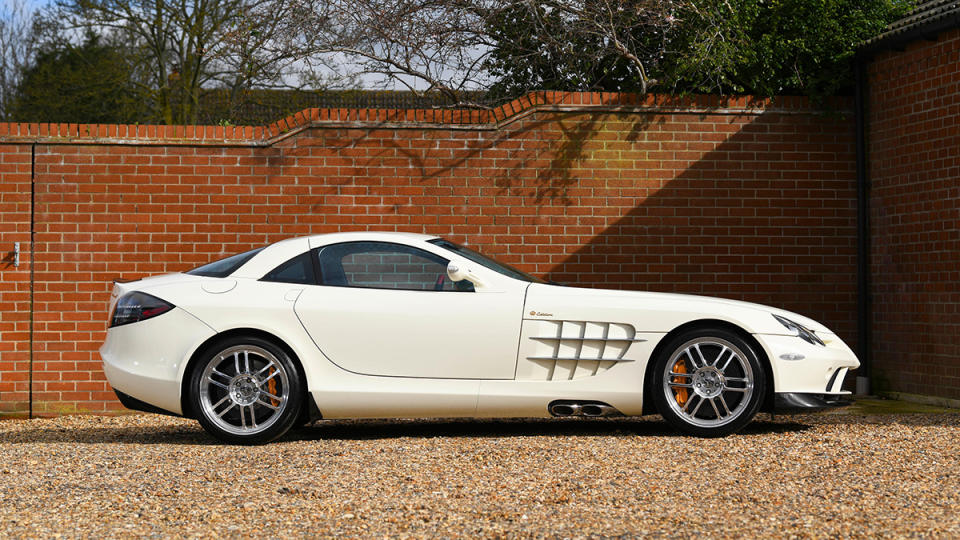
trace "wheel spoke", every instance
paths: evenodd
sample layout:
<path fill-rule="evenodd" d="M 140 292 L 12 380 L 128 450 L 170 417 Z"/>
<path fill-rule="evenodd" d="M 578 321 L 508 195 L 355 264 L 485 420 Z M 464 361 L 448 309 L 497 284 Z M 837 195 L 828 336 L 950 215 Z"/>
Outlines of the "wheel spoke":
<path fill-rule="evenodd" d="M 710 398 L 709 400 L 710 404 L 714 411 L 718 420 L 721 419 L 721 415 L 714 398 Z"/>
<path fill-rule="evenodd" d="M 273 410 L 279 410 L 280 408 L 279 406 L 275 406 L 258 398 L 257 403 L 261 405 L 265 406 Z"/>
<path fill-rule="evenodd" d="M 693 347 L 696 351 L 698 355 L 700 358 L 701 363 L 701 367 L 704 367 L 708 365 L 708 363 L 699 347 L 699 344 L 695 344 Z"/>
<path fill-rule="evenodd" d="M 725 370 L 729 365 L 733 359 L 737 357 L 737 355 L 734 351 L 730 350 L 730 355 L 722 366 L 717 369 L 722 373 L 726 371 Z"/>
<path fill-rule="evenodd" d="M 716 398 L 719 399 L 727 415 L 731 415 L 731 412 L 726 401 L 723 396 L 722 393 Z"/>
<path fill-rule="evenodd" d="M 208 382 L 213 385 L 219 387 L 228 391 L 229 393 L 229 386 L 228 386 L 217 381 L 212 378 L 213 377 L 208 376 L 207 379 Z"/>
<path fill-rule="evenodd" d="M 688 408 L 689 408 L 693 401 L 694 396 L 695 397 L 699 398 L 699 396 L 695 394 L 688 399 L 682 408 L 682 412 L 686 413 Z M 699 399 L 702 401 L 702 398 Z"/>
<path fill-rule="evenodd" d="M 234 352 L 234 362 L 237 376 L 241 373 L 239 359 L 239 352 Z"/>
<path fill-rule="evenodd" d="M 250 373 L 250 367 L 249 352 L 245 350 L 244 352 L 245 366 L 246 373 Z"/>
<path fill-rule="evenodd" d="M 741 382 L 745 382 L 743 383 L 749 382 L 749 379 L 745 378 L 729 377 L 725 377 L 724 380 L 726 381 Z"/>
<path fill-rule="evenodd" d="M 693 365 L 694 369 L 699 369 L 701 366 L 698 365 L 694 356 L 692 352 L 692 347 L 691 347 L 689 348 L 688 348 L 684 351 L 690 360 L 692 365 Z"/>
<path fill-rule="evenodd" d="M 281 397 L 273 394 L 261 388 L 260 390 L 260 394 L 268 396 L 273 399 L 277 400 L 281 400 Z"/>
<path fill-rule="evenodd" d="M 260 369 L 257 373 L 257 375 L 259 375 L 264 372 L 266 371 L 275 365 L 273 361 L 268 359 L 268 361 L 267 365 Z"/>
<path fill-rule="evenodd" d="M 670 376 L 677 377 L 683 377 L 692 378 L 694 374 L 686 373 L 682 373 L 670 371 Z"/>
<path fill-rule="evenodd" d="M 240 415 L 241 427 L 245 429 L 247 428 L 245 416 L 244 412 L 245 408 L 246 407 L 240 406 L 239 411 Z"/>
<path fill-rule="evenodd" d="M 251 428 L 256 429 L 257 427 L 254 408 L 252 404 L 248 406 L 251 426 Z"/>
<path fill-rule="evenodd" d="M 280 374 L 280 371 L 276 371 L 266 378 L 259 381 L 258 386 L 262 386 L 269 381 Z"/>
<path fill-rule="evenodd" d="M 232 379 L 232 377 L 226 374 L 221 372 L 214 368 L 211 371 L 212 376 L 214 374 L 224 378 L 224 379 L 228 380 L 228 381 Z"/>
<path fill-rule="evenodd" d="M 695 417 L 697 412 L 699 409 L 703 404 L 705 400 L 706 399 L 701 397 L 701 398 L 698 402 L 697 406 L 693 409 L 693 411 L 689 413 L 691 417 Z"/>
<path fill-rule="evenodd" d="M 230 397 L 229 393 L 225 396 L 215 404 L 211 406 L 211 409 L 216 410 L 216 408 L 229 399 L 230 399 Z"/>
<path fill-rule="evenodd" d="M 716 366 L 717 364 L 723 356 L 728 350 L 727 346 L 722 346 L 722 348 L 720 352 L 714 360 L 712 364 L 709 365 L 713 366 Z"/>
<path fill-rule="evenodd" d="M 219 413 L 216 413 L 218 417 L 222 417 L 235 406 L 237 404 L 231 401 L 229 406 Z"/>
<path fill-rule="evenodd" d="M 726 387 L 725 386 L 724 391 L 731 391 L 735 392 L 744 393 L 748 392 L 751 389 L 747 388 L 740 388 Z"/>
<path fill-rule="evenodd" d="M 693 388 L 693 384 L 691 383 L 686 383 L 668 382 L 669 386 L 674 387 L 689 388 Z"/>

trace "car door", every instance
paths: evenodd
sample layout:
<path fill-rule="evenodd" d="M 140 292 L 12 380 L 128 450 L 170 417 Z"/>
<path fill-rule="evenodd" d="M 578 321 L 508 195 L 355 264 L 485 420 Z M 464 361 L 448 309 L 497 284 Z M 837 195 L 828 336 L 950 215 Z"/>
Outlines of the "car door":
<path fill-rule="evenodd" d="M 307 287 L 296 300 L 295 311 L 309 334 L 324 355 L 341 368 L 360 374 L 403 377 L 477 379 L 510 379 L 514 378 L 524 295 L 527 283 L 510 279 L 498 282 L 497 286 L 476 288 L 468 281 L 451 283 L 446 274 L 448 259 L 410 245 L 377 241 L 357 241 L 324 246 L 314 251 L 320 271 L 320 285 Z"/>

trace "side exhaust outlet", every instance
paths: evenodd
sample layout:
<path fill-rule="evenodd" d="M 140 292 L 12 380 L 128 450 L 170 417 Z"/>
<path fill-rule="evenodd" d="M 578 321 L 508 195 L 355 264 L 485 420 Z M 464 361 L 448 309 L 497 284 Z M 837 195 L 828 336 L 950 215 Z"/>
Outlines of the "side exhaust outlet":
<path fill-rule="evenodd" d="M 618 416 L 622 414 L 613 407 L 605 403 L 593 401 L 586 402 L 582 402 L 567 400 L 552 402 L 548 407 L 548 412 L 555 417 L 599 417 Z"/>
<path fill-rule="evenodd" d="M 620 413 L 614 408 L 605 404 L 590 404 L 582 406 L 581 411 L 584 416 L 593 417 L 613 416 Z"/>
<path fill-rule="evenodd" d="M 582 410 L 581 406 L 577 404 L 569 404 L 563 403 L 561 404 L 554 404 L 549 406 L 549 412 L 554 416 L 564 417 L 565 416 L 575 416 L 581 414 Z"/>

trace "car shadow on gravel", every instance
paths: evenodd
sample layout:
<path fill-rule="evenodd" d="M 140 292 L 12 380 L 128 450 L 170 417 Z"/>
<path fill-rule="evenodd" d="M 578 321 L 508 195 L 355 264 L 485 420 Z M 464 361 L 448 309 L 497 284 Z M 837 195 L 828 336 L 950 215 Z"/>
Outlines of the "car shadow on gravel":
<path fill-rule="evenodd" d="M 153 427 L 146 429 L 139 427 L 89 427 L 64 429 L 56 428 L 27 429 L 4 434 L 3 441 L 10 443 L 46 443 L 51 444 L 62 443 L 85 444 L 135 444 L 140 445 L 163 444 L 186 445 L 208 445 L 217 444 L 217 441 L 208 435 L 198 426 L 173 426 L 166 427 Z"/>
<path fill-rule="evenodd" d="M 800 421 L 808 422 L 813 425 L 820 424 L 862 425 L 877 424 L 895 424 L 928 427 L 943 427 L 954 426 L 960 428 L 960 413 L 949 412 L 945 413 L 909 413 L 887 414 L 863 414 L 853 412 L 837 414 L 829 413 L 814 415 L 804 415 Z"/>
<path fill-rule="evenodd" d="M 653 417 L 612 419 L 484 419 L 448 420 L 442 419 L 420 420 L 387 420 L 341 421 L 319 422 L 296 431 L 289 435 L 286 440 L 354 440 L 385 439 L 409 437 L 495 438 L 551 436 L 574 437 L 633 437 L 638 436 L 661 437 L 685 437 L 658 417 Z M 798 432 L 806 430 L 809 426 L 793 422 L 771 422 L 758 420 L 745 427 L 739 434 L 756 434 Z"/>
<path fill-rule="evenodd" d="M 526 437 L 684 437 L 657 416 L 638 418 L 588 419 L 421 419 L 399 420 L 342 420 L 322 421 L 294 430 L 280 441 L 365 440 L 408 438 L 501 438 Z M 67 426 L 57 425 L 23 429 L 4 433 L 3 440 L 8 443 L 41 443 L 166 445 L 211 445 L 220 444 L 193 422 L 180 419 L 156 416 L 162 423 L 151 422 L 151 426 Z M 759 418 L 733 436 L 774 434 L 806 431 L 811 425 L 779 419 L 772 421 Z"/>

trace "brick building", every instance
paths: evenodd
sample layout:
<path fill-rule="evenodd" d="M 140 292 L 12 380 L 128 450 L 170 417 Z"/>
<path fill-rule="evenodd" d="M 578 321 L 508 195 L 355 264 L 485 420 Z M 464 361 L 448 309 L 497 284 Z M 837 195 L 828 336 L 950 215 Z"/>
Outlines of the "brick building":
<path fill-rule="evenodd" d="M 956 0 L 935 0 L 927 2 L 888 27 L 886 32 L 864 44 L 858 54 L 863 95 L 863 138 L 861 178 L 868 185 L 869 225 L 869 315 L 871 374 L 875 391 L 903 392 L 960 400 L 960 3 Z"/>

